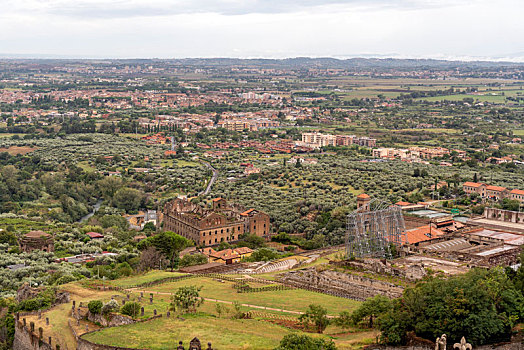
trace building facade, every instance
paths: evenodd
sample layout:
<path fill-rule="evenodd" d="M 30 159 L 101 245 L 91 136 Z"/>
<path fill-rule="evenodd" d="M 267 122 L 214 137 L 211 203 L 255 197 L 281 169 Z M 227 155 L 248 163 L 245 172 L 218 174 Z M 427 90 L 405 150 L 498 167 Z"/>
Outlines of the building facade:
<path fill-rule="evenodd" d="M 268 239 L 270 235 L 270 218 L 267 214 L 255 209 L 246 209 L 237 205 L 230 205 L 224 198 L 217 198 L 212 201 L 213 205 L 212 209 L 205 208 L 199 205 L 190 202 L 184 199 L 176 199 L 165 204 L 163 211 L 163 231 L 172 231 L 194 241 L 197 246 L 210 246 L 218 244 L 222 242 L 230 242 L 238 240 L 240 236 L 246 233 L 255 234 L 258 236 Z"/>
<path fill-rule="evenodd" d="M 470 195 L 473 193 L 478 193 L 482 199 L 486 197 L 486 185 L 482 183 L 470 182 L 466 182 L 463 184 L 463 188 L 464 192 L 468 195 Z"/>

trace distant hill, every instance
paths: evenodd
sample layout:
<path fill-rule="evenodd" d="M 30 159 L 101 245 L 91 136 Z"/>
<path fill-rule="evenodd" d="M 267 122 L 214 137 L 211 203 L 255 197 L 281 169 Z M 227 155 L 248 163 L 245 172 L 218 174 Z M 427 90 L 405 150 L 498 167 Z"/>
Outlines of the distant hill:
<path fill-rule="evenodd" d="M 346 59 L 328 58 L 317 58 L 301 57 L 282 59 L 252 59 L 230 58 L 196 58 L 174 59 L 68 59 L 46 58 L 11 58 L 0 55 L 0 60 L 9 61 L 30 62 L 40 64 L 48 64 L 52 65 L 61 64 L 90 63 L 97 65 L 101 65 L 162 64 L 177 66 L 214 67 L 245 67 L 295 69 L 308 69 L 312 68 L 329 69 L 347 69 L 351 70 L 372 69 L 399 69 L 403 70 L 426 69 L 478 69 L 507 68 L 524 67 L 524 63 L 492 61 L 455 61 L 431 59 L 407 59 L 385 58 L 350 58 Z"/>

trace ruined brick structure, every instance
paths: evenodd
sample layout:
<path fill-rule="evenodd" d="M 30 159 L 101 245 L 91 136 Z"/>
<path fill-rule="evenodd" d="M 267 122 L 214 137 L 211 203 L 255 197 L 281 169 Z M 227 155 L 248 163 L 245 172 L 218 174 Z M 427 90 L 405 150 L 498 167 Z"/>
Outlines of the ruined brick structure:
<path fill-rule="evenodd" d="M 309 268 L 296 271 L 290 271 L 280 275 L 280 280 L 283 284 L 333 295 L 362 301 L 379 294 L 392 298 L 397 298 L 401 296 L 404 288 L 400 286 L 387 282 L 375 280 L 366 277 L 329 270 L 323 271 L 318 271 L 314 268 Z"/>
<path fill-rule="evenodd" d="M 165 204 L 163 211 L 163 231 L 172 231 L 194 241 L 198 246 L 209 246 L 218 244 L 221 242 L 229 242 L 238 240 L 240 235 L 247 233 L 255 234 L 268 239 L 270 235 L 270 220 L 269 215 L 261 211 L 254 209 L 246 209 L 238 205 L 230 204 L 223 198 L 217 198 L 213 200 L 213 209 L 207 209 L 183 199 L 176 199 Z"/>
<path fill-rule="evenodd" d="M 41 250 L 47 252 L 54 252 L 54 241 L 53 236 L 49 234 L 42 231 L 31 231 L 20 238 L 19 242 L 20 248 L 23 252 L 30 252 L 34 250 Z"/>
<path fill-rule="evenodd" d="M 484 218 L 488 219 L 500 221 L 516 223 L 520 223 L 524 224 L 524 212 L 520 212 L 500 209 L 496 208 L 490 208 L 486 207 L 484 210 Z"/>

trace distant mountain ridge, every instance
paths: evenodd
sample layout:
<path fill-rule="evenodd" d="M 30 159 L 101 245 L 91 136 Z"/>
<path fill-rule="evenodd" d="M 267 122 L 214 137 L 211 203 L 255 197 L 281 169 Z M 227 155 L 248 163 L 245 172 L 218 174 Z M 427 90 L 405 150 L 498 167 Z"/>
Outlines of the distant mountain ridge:
<path fill-rule="evenodd" d="M 12 58 L 7 55 L 0 55 L 0 60 L 7 61 L 33 62 L 42 64 L 70 63 L 90 62 L 94 64 L 155 64 L 162 63 L 171 65 L 190 66 L 219 67 L 235 66 L 239 67 L 278 68 L 308 69 L 312 68 L 329 69 L 386 69 L 390 68 L 405 69 L 454 69 L 508 67 L 524 67 L 524 63 L 497 61 L 460 61 L 433 59 L 376 58 L 367 58 L 359 57 L 343 59 L 327 57 L 322 58 L 300 57 L 280 59 L 250 58 L 194 58 L 172 59 L 99 59 L 49 58 L 32 58 L 26 57 Z"/>

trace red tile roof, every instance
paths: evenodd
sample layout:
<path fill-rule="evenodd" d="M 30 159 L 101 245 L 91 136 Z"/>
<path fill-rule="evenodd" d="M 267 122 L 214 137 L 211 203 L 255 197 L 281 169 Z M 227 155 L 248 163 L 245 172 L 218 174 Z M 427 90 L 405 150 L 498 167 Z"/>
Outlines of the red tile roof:
<path fill-rule="evenodd" d="M 524 195 L 524 190 L 514 189 L 509 193 L 514 194 Z"/>
<path fill-rule="evenodd" d="M 444 233 L 440 230 L 436 228 L 426 225 L 418 228 L 406 231 L 406 235 L 403 239 L 407 238 L 409 244 L 413 244 L 424 241 L 429 240 L 438 236 L 442 236 Z M 431 231 L 431 237 L 429 236 Z"/>
<path fill-rule="evenodd" d="M 486 187 L 486 190 L 497 191 L 501 192 L 507 190 L 505 187 L 489 185 L 489 186 Z"/>
<path fill-rule="evenodd" d="M 248 210 L 240 214 L 240 215 L 244 216 L 248 216 L 249 214 L 255 210 L 255 209 L 252 208 Z"/>
<path fill-rule="evenodd" d="M 364 193 L 360 194 L 357 196 L 357 198 L 362 199 L 366 199 L 370 198 L 370 196 Z"/>
<path fill-rule="evenodd" d="M 473 187 L 481 187 L 479 186 L 486 185 L 482 183 L 470 182 L 466 182 L 462 185 L 464 186 Z"/>
<path fill-rule="evenodd" d="M 99 238 L 103 238 L 105 237 L 101 234 L 97 232 L 87 232 L 86 235 L 87 235 L 91 238 L 94 239 Z"/>

